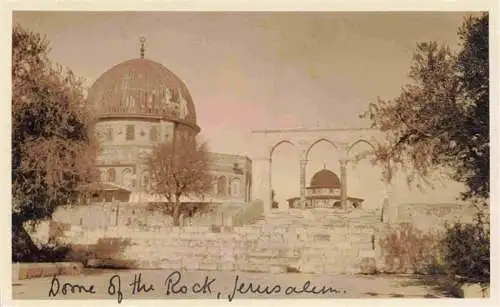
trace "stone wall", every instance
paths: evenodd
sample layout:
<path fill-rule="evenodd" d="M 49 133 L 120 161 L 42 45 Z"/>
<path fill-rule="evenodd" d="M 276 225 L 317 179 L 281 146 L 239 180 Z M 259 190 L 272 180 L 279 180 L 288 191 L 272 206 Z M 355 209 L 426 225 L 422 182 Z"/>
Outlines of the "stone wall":
<path fill-rule="evenodd" d="M 398 257 L 388 270 L 388 250 L 380 241 L 387 235 L 395 231 L 396 237 L 405 246 L 422 250 L 428 245 L 421 248 L 403 238 L 406 234 L 418 242 L 425 237 L 432 249 L 434 243 L 429 241 L 427 234 L 441 230 L 445 222 L 471 221 L 473 210 L 465 205 L 433 204 L 396 206 L 397 219 L 387 223 L 382 222 L 380 211 L 361 210 L 337 211 L 326 209 L 302 209 L 272 210 L 264 217 L 263 202 L 253 202 L 242 206 L 235 204 L 222 206 L 212 213 L 192 220 L 184 220 L 183 227 L 172 227 L 163 216 L 162 223 L 155 224 L 151 219 L 144 225 L 139 223 L 125 224 L 103 228 L 80 226 L 65 227 L 59 233 L 59 242 L 71 244 L 76 250 L 76 255 L 80 251 L 91 252 L 98 261 L 112 263 L 132 268 L 152 268 L 198 270 L 238 270 L 243 271 L 325 273 L 332 274 L 381 271 L 402 271 L 410 272 L 415 269 L 406 265 L 398 269 L 398 264 L 408 260 Z M 402 225 L 410 225 L 412 229 L 401 229 Z M 121 221 L 129 219 L 124 213 Z M 114 246 L 109 253 L 109 245 Z"/>
<path fill-rule="evenodd" d="M 80 227 L 73 227 L 62 235 L 60 240 L 71 244 L 75 247 L 86 246 L 85 251 L 95 253 L 95 257 L 104 263 L 119 263 L 131 268 L 206 270 L 231 270 L 265 272 L 284 272 L 289 271 L 311 273 L 354 273 L 360 271 L 360 264 L 363 259 L 375 256 L 374 234 L 379 224 L 379 216 L 373 212 L 334 212 L 330 210 L 315 209 L 304 211 L 300 210 L 274 211 L 265 219 L 259 220 L 253 224 L 238 227 L 226 226 L 161 227 L 147 231 L 131 228 L 109 227 L 105 230 L 91 230 Z M 100 254 L 96 247 L 104 240 L 111 240 L 126 242 L 111 255 Z"/>
<path fill-rule="evenodd" d="M 60 207 L 54 213 L 52 217 L 54 221 L 65 223 L 90 229 L 104 229 L 110 227 L 122 226 L 133 228 L 140 228 L 145 231 L 160 227 L 171 227 L 173 223 L 172 217 L 164 214 L 156 210 L 149 210 L 147 204 L 121 203 L 112 203 L 108 202 L 89 205 Z M 181 217 L 182 225 L 186 226 L 197 225 L 201 226 L 222 225 L 241 225 L 251 223 L 257 218 L 263 216 L 264 210 L 262 202 L 258 201 L 254 201 L 247 204 L 237 203 L 209 204 L 210 212 L 198 213 L 191 217 Z"/>
<path fill-rule="evenodd" d="M 400 204 L 396 207 L 397 215 L 396 223 L 409 223 L 414 224 L 417 228 L 426 230 L 437 229 L 442 229 L 446 223 L 454 223 L 458 222 L 467 223 L 471 223 L 476 209 L 469 204 L 463 203 L 437 203 L 439 204 L 428 203 L 424 204 Z"/>

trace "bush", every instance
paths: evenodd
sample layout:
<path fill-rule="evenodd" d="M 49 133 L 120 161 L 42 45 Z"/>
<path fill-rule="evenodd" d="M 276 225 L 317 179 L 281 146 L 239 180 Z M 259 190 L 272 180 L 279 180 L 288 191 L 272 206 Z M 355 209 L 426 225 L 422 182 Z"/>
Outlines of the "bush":
<path fill-rule="evenodd" d="M 439 273 L 444 270 L 443 259 L 444 257 L 441 242 L 442 234 L 438 232 L 429 232 L 425 233 L 415 227 L 410 223 L 403 223 L 394 228 L 390 229 L 388 233 L 379 241 L 382 252 L 382 257 L 384 264 L 382 271 L 390 273 L 408 273 L 431 274 Z"/>
<path fill-rule="evenodd" d="M 489 284 L 490 276 L 490 244 L 489 223 L 485 221 L 482 215 L 478 215 L 473 224 L 464 224 L 458 223 L 451 226 L 446 224 L 446 232 L 443 241 L 446 252 L 445 257 L 450 275 L 464 278 L 469 282 L 478 282 L 484 285 Z"/>

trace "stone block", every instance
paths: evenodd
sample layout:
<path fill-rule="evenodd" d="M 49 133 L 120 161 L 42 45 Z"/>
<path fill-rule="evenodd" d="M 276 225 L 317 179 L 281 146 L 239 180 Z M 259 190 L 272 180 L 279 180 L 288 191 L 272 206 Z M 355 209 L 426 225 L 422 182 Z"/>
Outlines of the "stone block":
<path fill-rule="evenodd" d="M 218 263 L 199 263 L 198 266 L 198 270 L 216 271 L 218 268 Z"/>
<path fill-rule="evenodd" d="M 373 274 L 377 273 L 377 268 L 375 259 L 371 257 L 366 257 L 362 258 L 359 264 L 359 269 L 361 274 Z"/>
<path fill-rule="evenodd" d="M 254 264 L 246 262 L 238 262 L 235 267 L 236 269 L 237 270 L 247 272 L 269 272 L 269 266 L 267 265 Z"/>
<path fill-rule="evenodd" d="M 184 258 L 182 261 L 182 268 L 188 270 L 197 270 L 199 266 L 199 264 L 202 260 L 203 259 L 196 257 L 192 257 L 194 258 L 188 257 L 190 258 Z"/>
<path fill-rule="evenodd" d="M 258 250 L 253 250 L 248 252 L 248 256 L 251 257 L 270 257 L 268 258 L 274 257 L 278 257 L 279 253 L 279 251 L 278 250 L 270 249 L 256 249 Z"/>
<path fill-rule="evenodd" d="M 170 261 L 162 260 L 160 266 L 161 264 L 161 268 L 164 269 L 178 270 L 182 269 L 183 265 L 182 266 L 182 261 Z"/>
<path fill-rule="evenodd" d="M 269 268 L 269 272 L 273 274 L 278 274 L 287 273 L 287 266 L 285 265 L 271 265 Z"/>
<path fill-rule="evenodd" d="M 299 271 L 303 273 L 307 273 L 318 274 L 324 273 L 325 269 L 324 265 L 322 263 L 314 262 L 311 262 L 307 263 L 300 263 L 298 267 Z"/>
<path fill-rule="evenodd" d="M 56 266 L 59 272 L 59 274 L 64 275 L 78 275 L 82 273 L 83 271 L 83 264 L 78 262 L 72 262 L 66 263 L 62 262 L 64 263 L 55 263 Z"/>
<path fill-rule="evenodd" d="M 224 261 L 217 264 L 217 268 L 218 270 L 227 271 L 231 271 L 235 270 L 235 261 L 233 258 L 233 261 Z"/>

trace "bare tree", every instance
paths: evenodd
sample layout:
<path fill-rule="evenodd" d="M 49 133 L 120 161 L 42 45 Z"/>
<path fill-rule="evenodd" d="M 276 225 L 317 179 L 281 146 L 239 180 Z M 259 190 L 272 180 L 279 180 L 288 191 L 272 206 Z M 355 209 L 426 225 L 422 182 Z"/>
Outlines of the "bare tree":
<path fill-rule="evenodd" d="M 163 206 L 168 207 L 173 204 L 173 209 L 171 214 L 173 218 L 174 226 L 179 226 L 180 222 L 181 206 L 181 196 L 194 197 L 203 200 L 208 193 L 212 190 L 212 178 L 209 174 L 210 159 L 205 144 L 198 145 L 193 139 L 185 139 L 181 138 L 173 142 L 163 143 L 155 147 L 151 153 L 146 159 L 146 167 L 150 175 L 151 180 L 148 189 L 152 194 L 159 195 L 164 197 L 169 201 Z"/>

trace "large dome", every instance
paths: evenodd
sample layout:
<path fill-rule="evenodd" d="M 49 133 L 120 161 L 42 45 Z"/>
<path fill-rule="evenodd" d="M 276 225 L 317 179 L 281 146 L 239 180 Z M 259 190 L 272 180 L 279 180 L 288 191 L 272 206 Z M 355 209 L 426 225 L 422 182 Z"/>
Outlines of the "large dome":
<path fill-rule="evenodd" d="M 341 186 L 340 180 L 338 176 L 333 172 L 327 169 L 323 169 L 319 171 L 312 177 L 310 184 L 310 188 L 340 188 Z"/>
<path fill-rule="evenodd" d="M 89 90 L 88 99 L 95 107 L 99 118 L 141 117 L 160 118 L 183 123 L 197 129 L 195 109 L 192 99 L 187 87 L 176 75 L 161 64 L 147 59 L 140 58 L 127 61 L 114 66 L 99 77 Z"/>

